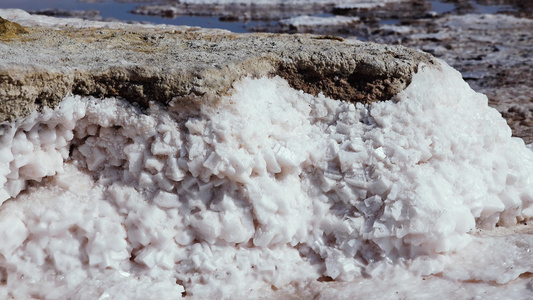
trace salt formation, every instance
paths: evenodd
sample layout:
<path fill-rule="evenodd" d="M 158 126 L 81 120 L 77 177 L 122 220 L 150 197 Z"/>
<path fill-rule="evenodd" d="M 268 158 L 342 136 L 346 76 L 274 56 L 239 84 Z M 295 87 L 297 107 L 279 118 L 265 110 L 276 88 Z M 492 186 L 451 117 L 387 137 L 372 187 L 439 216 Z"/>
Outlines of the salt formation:
<path fill-rule="evenodd" d="M 427 275 L 446 271 L 442 258 L 467 246 L 476 227 L 510 226 L 533 216 L 533 190 L 530 186 L 533 163 L 533 156 L 520 139 L 512 138 L 509 127 L 496 111 L 488 107 L 486 97 L 471 90 L 456 71 L 443 63 L 438 69 L 421 65 L 410 86 L 392 100 L 363 106 L 311 95 L 292 89 L 282 78 L 243 79 L 235 84 L 232 94 L 213 101 L 205 99 L 180 100 L 164 110 L 154 104 L 146 113 L 122 100 L 66 97 L 56 110 L 46 109 L 18 122 L 1 126 L 0 163 L 0 241 L 0 298 L 143 299 L 175 298 L 181 296 L 228 298 L 235 295 L 253 295 L 287 287 L 300 288 L 319 278 L 347 282 L 365 276 L 380 278 L 388 267 L 411 261 L 410 273 Z M 515 278 L 503 274 L 494 276 L 503 283 Z"/>
<path fill-rule="evenodd" d="M 334 16 L 336 17 L 322 17 L 303 15 L 305 16 L 300 16 L 282 20 L 281 19 L 280 24 L 285 25 L 297 27 L 304 26 L 329 26 L 342 25 L 346 26 L 360 21 L 360 18 L 356 17 Z"/>

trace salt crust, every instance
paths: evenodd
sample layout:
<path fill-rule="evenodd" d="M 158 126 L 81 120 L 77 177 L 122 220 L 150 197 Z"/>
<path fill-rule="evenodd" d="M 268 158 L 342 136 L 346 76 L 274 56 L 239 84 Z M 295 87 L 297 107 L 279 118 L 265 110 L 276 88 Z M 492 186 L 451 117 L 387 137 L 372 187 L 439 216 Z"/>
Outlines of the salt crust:
<path fill-rule="evenodd" d="M 123 100 L 67 96 L 56 110 L 46 109 L 23 120 L 0 127 L 0 241 L 0 298 L 159 299 L 182 296 L 229 298 L 236 295 L 252 297 L 277 288 L 299 287 L 323 277 L 346 283 L 363 277 L 384 278 L 387 270 L 401 268 L 416 276 L 442 273 L 458 280 L 484 280 L 506 283 L 527 270 L 478 274 L 478 264 L 450 267 L 455 252 L 469 246 L 475 226 L 490 229 L 497 224 L 508 226 L 533 216 L 532 154 L 520 139 L 511 138 L 511 132 L 497 111 L 488 107 L 486 97 L 471 90 L 458 73 L 444 63 L 437 69 L 421 65 L 410 86 L 392 100 L 367 106 L 350 104 L 293 90 L 282 78 L 243 79 L 235 83 L 233 94 L 214 101 L 193 101 L 187 106 L 177 103 L 165 111 L 154 105 L 145 114 Z"/>
<path fill-rule="evenodd" d="M 361 19 L 358 17 L 348 17 L 344 16 L 326 17 L 322 17 L 303 15 L 305 16 L 300 16 L 282 20 L 279 22 L 284 25 L 290 25 L 298 27 L 299 26 L 328 26 L 345 25 L 358 22 Z"/>

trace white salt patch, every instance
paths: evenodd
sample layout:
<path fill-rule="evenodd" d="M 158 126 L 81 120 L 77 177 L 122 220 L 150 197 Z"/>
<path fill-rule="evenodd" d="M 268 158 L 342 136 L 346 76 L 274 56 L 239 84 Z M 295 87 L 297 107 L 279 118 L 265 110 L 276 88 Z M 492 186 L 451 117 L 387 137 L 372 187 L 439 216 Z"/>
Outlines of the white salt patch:
<path fill-rule="evenodd" d="M 329 26 L 342 25 L 346 25 L 358 22 L 360 19 L 357 17 L 351 17 L 341 16 L 327 17 L 305 16 L 299 16 L 291 18 L 282 20 L 279 22 L 284 25 L 291 25 L 296 27 L 303 26 Z"/>
<path fill-rule="evenodd" d="M 355 9 L 372 9 L 385 6 L 386 2 L 360 2 L 362 3 L 358 3 L 340 4 L 335 6 L 335 8 L 340 9 L 346 10 Z M 398 2 L 396 1 L 388 1 L 391 2 Z"/>
<path fill-rule="evenodd" d="M 122 100 L 67 97 L 56 110 L 47 109 L 18 122 L 3 125 L 0 146 L 0 240 L 0 280 L 0 298 L 176 298 L 183 292 L 198 298 L 230 298 L 236 295 L 260 296 L 274 289 L 320 291 L 327 299 L 328 287 L 316 279 L 334 279 L 346 296 L 355 293 L 341 282 L 359 283 L 370 288 L 378 282 L 419 282 L 421 277 L 440 273 L 430 283 L 450 290 L 465 281 L 508 283 L 525 272 L 533 272 L 533 265 L 526 263 L 532 243 L 528 238 L 504 238 L 478 233 L 479 228 L 493 229 L 495 225 L 510 226 L 533 216 L 532 153 L 519 139 L 514 138 L 502 117 L 487 105 L 486 97 L 471 90 L 458 73 L 444 63 L 436 68 L 421 65 L 410 86 L 392 100 L 367 106 L 350 104 L 293 90 L 282 78 L 243 79 L 234 85 L 233 94 L 215 102 L 197 102 L 198 110 L 184 111 L 177 102 L 166 111 L 153 104 L 146 115 Z M 504 256 L 506 268 L 497 264 Z"/>
<path fill-rule="evenodd" d="M 510 15 L 500 14 L 485 14 L 481 15 L 477 14 L 468 14 L 464 15 L 449 16 L 448 21 L 443 25 L 458 31 L 467 29 L 485 30 L 509 28 L 516 28 L 516 26 L 530 26 L 533 24 L 533 20 L 525 18 L 518 18 Z"/>

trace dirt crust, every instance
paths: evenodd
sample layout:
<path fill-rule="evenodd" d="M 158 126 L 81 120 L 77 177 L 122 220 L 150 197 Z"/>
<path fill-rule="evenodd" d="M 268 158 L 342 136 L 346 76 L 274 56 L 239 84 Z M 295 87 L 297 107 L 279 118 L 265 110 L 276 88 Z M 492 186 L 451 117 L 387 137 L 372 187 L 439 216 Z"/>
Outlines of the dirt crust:
<path fill-rule="evenodd" d="M 0 40 L 5 40 L 19 37 L 19 35 L 27 33 L 27 32 L 22 26 L 17 23 L 9 21 L 0 17 Z"/>

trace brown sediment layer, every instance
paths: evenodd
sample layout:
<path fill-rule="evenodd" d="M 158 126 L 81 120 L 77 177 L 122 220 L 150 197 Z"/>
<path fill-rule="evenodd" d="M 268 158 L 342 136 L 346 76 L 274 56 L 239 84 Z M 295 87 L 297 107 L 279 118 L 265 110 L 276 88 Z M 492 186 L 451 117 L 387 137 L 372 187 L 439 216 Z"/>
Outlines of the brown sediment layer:
<path fill-rule="evenodd" d="M 0 18 L 0 40 L 5 40 L 19 37 L 19 35 L 23 34 L 28 33 L 22 26 L 17 23 L 13 22 L 11 22 L 1 17 Z"/>

